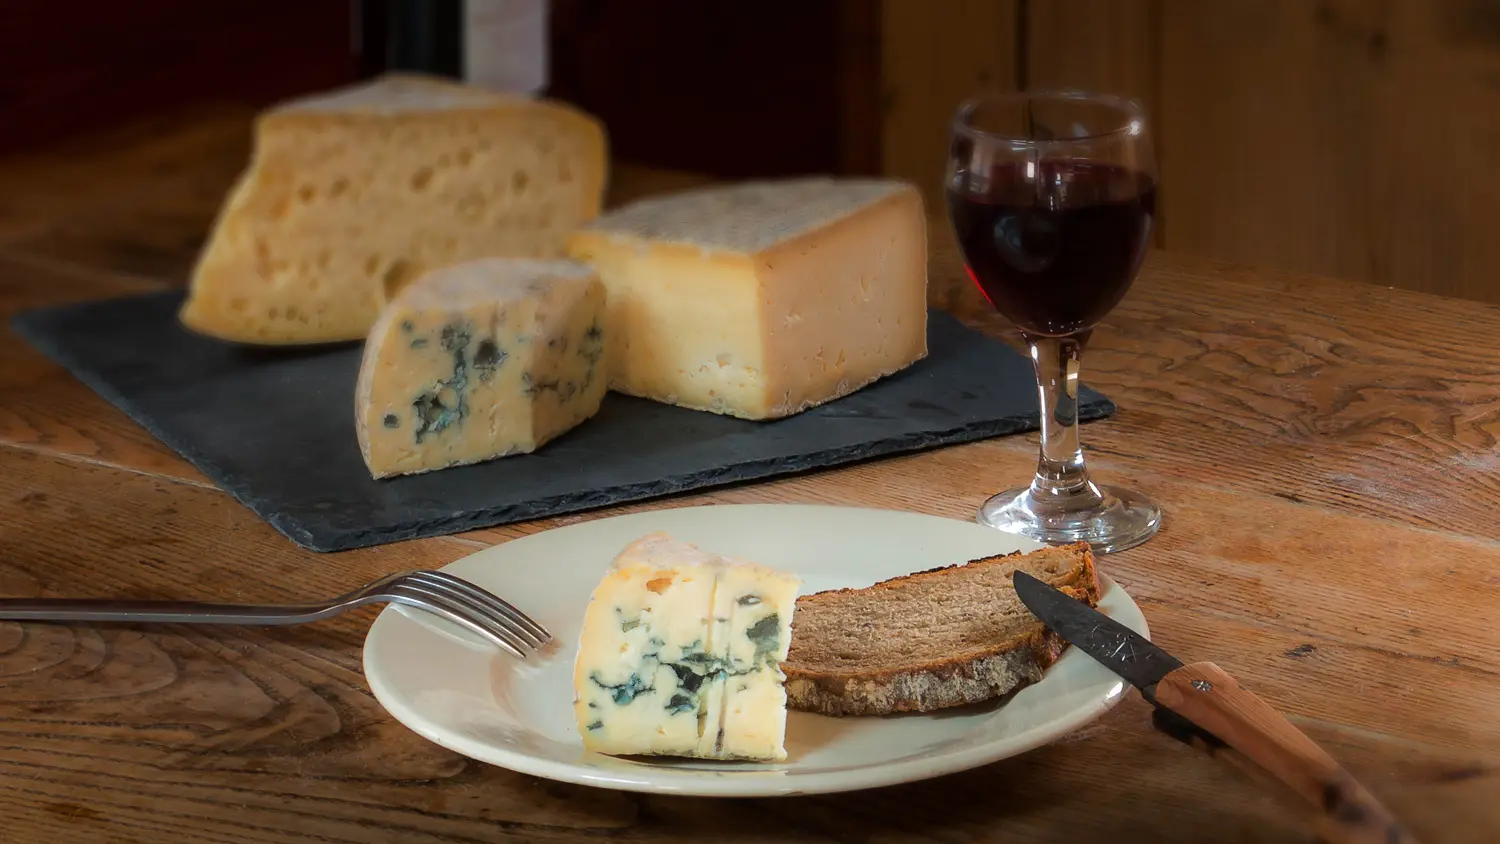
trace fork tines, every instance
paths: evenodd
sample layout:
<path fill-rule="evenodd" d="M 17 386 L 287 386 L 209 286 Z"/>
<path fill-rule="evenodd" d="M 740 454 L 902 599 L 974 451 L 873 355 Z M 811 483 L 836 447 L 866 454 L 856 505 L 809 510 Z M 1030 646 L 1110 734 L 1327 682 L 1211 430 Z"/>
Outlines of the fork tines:
<path fill-rule="evenodd" d="M 414 571 L 396 579 L 387 586 L 387 593 L 405 603 L 415 603 L 497 643 L 518 657 L 525 658 L 526 654 L 543 646 L 552 636 L 545 628 L 505 600 L 461 578 L 440 571 Z"/>

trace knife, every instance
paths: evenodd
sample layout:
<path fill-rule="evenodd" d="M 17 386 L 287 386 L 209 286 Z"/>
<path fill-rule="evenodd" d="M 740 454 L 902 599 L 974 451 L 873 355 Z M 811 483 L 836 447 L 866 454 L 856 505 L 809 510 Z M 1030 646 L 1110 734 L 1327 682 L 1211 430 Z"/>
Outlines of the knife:
<path fill-rule="evenodd" d="M 1022 603 L 1052 631 L 1136 687 L 1153 707 L 1153 727 L 1227 762 L 1312 811 L 1314 827 L 1329 844 L 1416 844 L 1416 840 L 1366 788 L 1319 746 L 1274 709 L 1210 661 L 1186 665 L 1145 638 L 1083 602 L 1019 570 L 1013 573 L 1013 584 Z"/>

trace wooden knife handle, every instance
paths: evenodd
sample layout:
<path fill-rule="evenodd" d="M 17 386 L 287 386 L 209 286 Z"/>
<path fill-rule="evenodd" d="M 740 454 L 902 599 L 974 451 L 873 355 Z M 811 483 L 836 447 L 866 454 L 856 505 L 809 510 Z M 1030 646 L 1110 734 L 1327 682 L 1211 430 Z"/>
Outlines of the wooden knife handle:
<path fill-rule="evenodd" d="M 1271 778 L 1280 782 L 1315 812 L 1315 825 L 1323 839 L 1331 844 L 1417 844 L 1416 840 L 1368 790 L 1321 748 L 1272 707 L 1241 686 L 1229 674 L 1211 662 L 1199 662 L 1172 671 L 1155 686 L 1154 702 L 1175 712 L 1223 742 Z"/>

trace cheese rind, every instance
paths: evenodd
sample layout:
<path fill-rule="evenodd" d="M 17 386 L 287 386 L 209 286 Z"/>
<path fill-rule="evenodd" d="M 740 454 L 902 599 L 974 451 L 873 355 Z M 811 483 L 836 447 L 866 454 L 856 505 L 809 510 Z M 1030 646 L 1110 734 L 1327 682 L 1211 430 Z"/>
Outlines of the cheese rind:
<path fill-rule="evenodd" d="M 570 255 L 597 268 L 608 291 L 612 389 L 668 403 L 750 419 L 777 419 L 843 397 L 926 356 L 926 224 L 920 194 L 910 185 L 894 180 L 807 178 L 736 184 L 645 199 L 606 214 L 576 231 L 568 245 Z"/>
<path fill-rule="evenodd" d="M 533 451 L 596 414 L 605 391 L 603 313 L 606 291 L 588 267 L 563 260 L 487 259 L 440 269 L 413 283 L 383 312 L 367 340 L 356 388 L 356 432 L 362 454 L 373 478 L 428 471 Z"/>
<path fill-rule="evenodd" d="M 575 718 L 585 749 L 615 755 L 668 755 L 715 759 L 784 760 L 786 705 L 780 662 L 786 658 L 799 579 L 752 562 L 710 553 L 657 532 L 632 542 L 617 556 L 587 606 L 574 672 Z"/>
<path fill-rule="evenodd" d="M 190 330 L 225 340 L 261 344 L 295 344 L 350 340 L 364 337 L 382 309 L 406 284 L 431 269 L 482 257 L 561 257 L 568 231 L 599 214 L 606 176 L 606 139 L 599 121 L 562 103 L 497 93 L 432 77 L 394 74 L 280 104 L 256 119 L 253 160 L 229 194 L 197 262 L 180 319 Z"/>

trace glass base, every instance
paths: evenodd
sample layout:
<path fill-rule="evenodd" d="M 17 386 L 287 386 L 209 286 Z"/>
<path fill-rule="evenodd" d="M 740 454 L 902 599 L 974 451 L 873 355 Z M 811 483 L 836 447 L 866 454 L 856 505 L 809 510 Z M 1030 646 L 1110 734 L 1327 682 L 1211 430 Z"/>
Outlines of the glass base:
<path fill-rule="evenodd" d="M 1024 487 L 1005 491 L 990 498 L 978 510 L 978 523 L 1006 532 L 1026 536 L 1049 545 L 1086 541 L 1097 555 L 1125 550 L 1140 544 L 1154 536 L 1160 526 L 1161 512 L 1159 506 L 1142 494 L 1125 488 L 1089 484 L 1091 494 L 1055 497 L 1035 495 L 1032 488 Z"/>

